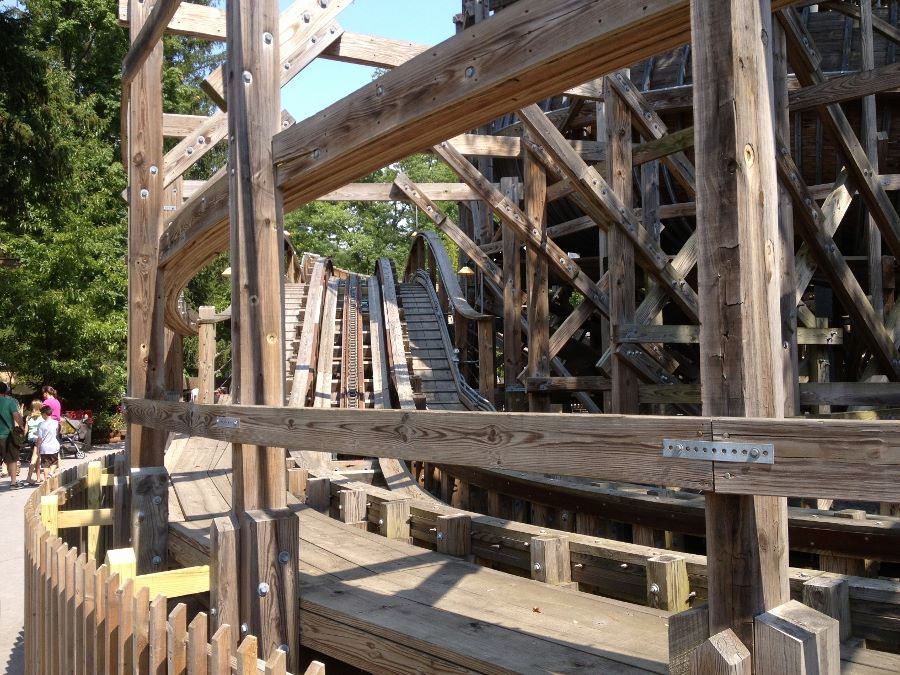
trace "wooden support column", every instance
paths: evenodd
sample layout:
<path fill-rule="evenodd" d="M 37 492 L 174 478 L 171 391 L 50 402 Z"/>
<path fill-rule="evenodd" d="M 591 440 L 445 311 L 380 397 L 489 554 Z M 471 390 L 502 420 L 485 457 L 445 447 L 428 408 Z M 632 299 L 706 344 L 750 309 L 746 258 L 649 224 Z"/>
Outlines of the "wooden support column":
<path fill-rule="evenodd" d="M 128 117 L 127 166 L 129 178 L 128 198 L 129 208 L 128 250 L 129 300 L 128 325 L 128 395 L 138 397 L 165 399 L 165 352 L 162 287 L 157 281 L 158 243 L 163 230 L 162 206 L 164 202 L 163 175 L 162 93 L 161 89 L 163 48 L 160 40 L 150 48 L 141 48 L 142 55 L 146 55 L 130 83 L 128 109 L 121 112 Z M 129 425 L 127 436 L 127 452 L 133 467 L 162 466 L 166 435 L 164 431 Z M 131 42 L 137 41 L 145 24 L 151 21 L 152 4 L 131 0 L 129 7 Z"/>
<path fill-rule="evenodd" d="M 756 617 L 754 630 L 757 647 L 754 653 L 754 670 L 759 675 L 838 675 L 841 669 L 839 627 L 836 620 L 798 602 L 791 600 Z"/>
<path fill-rule="evenodd" d="M 547 261 L 536 248 L 533 242 L 529 242 L 526 257 L 527 287 L 528 302 L 527 307 L 528 335 L 528 377 L 550 377 L 549 340 L 549 273 Z M 546 173 L 543 167 L 530 151 L 524 154 L 525 213 L 527 220 L 538 225 L 542 242 L 547 240 L 545 213 L 546 207 Z M 529 411 L 534 412 L 550 412 L 549 395 L 528 393 Z"/>
<path fill-rule="evenodd" d="M 466 556 L 471 554 L 471 516 L 465 514 L 439 515 L 436 522 L 436 548 L 438 552 L 456 556 Z"/>
<path fill-rule="evenodd" d="M 176 401 L 181 400 L 184 389 L 184 353 L 183 336 L 168 328 L 164 328 L 164 359 L 165 365 L 164 384 L 166 395 L 166 399 Z M 164 189 L 163 211 L 169 213 L 177 210 L 183 203 L 183 179 L 180 177 Z M 165 271 L 161 268 L 157 274 L 157 284 L 161 290 L 165 288 L 164 277 Z"/>
<path fill-rule="evenodd" d="M 389 539 L 396 539 L 410 542 L 410 527 L 409 523 L 410 515 L 410 501 L 399 499 L 398 500 L 386 501 L 381 504 L 381 516 L 379 520 L 379 533 Z"/>
<path fill-rule="evenodd" d="M 164 466 L 135 469 L 131 470 L 132 544 L 136 557 L 138 574 L 144 574 L 167 570 L 168 498 L 168 473 Z"/>
<path fill-rule="evenodd" d="M 571 583 L 571 566 L 569 542 L 568 537 L 536 536 L 530 538 L 531 578 L 552 585 L 567 585 Z"/>
<path fill-rule="evenodd" d="M 232 638 L 231 650 L 235 648 L 238 637 L 238 628 L 240 624 L 239 599 L 239 574 L 238 567 L 239 559 L 238 529 L 234 517 L 220 517 L 214 519 L 210 527 L 210 628 L 214 632 L 224 625 L 234 626 L 234 630 L 227 637 Z"/>
<path fill-rule="evenodd" d="M 210 404 L 214 403 L 215 377 L 216 338 L 215 306 L 201 306 L 199 309 L 198 361 L 197 365 L 199 386 L 199 394 L 197 402 L 203 404 Z"/>
<path fill-rule="evenodd" d="M 770 94 L 772 83 L 767 73 L 762 14 L 769 13 L 769 1 L 719 0 L 691 0 L 697 189 L 698 257 L 698 295 L 700 299 L 702 403 L 704 415 L 782 417 L 784 408 L 784 390 L 781 377 L 779 292 L 778 211 L 774 139 Z M 770 497 L 706 494 L 706 523 L 710 632 L 714 636 L 730 628 L 752 652 L 754 616 L 789 600 L 786 499 Z"/>
<path fill-rule="evenodd" d="M 883 319 L 884 313 L 884 301 L 882 247 L 881 234 L 877 224 L 871 215 L 867 215 L 865 228 L 868 258 L 868 292 L 875 313 Z M 861 142 L 873 170 L 878 173 L 878 158 L 876 99 L 874 95 L 861 98 Z M 874 51 L 872 0 L 860 0 L 860 45 L 861 71 L 871 71 L 875 68 Z"/>
<path fill-rule="evenodd" d="M 287 651 L 289 671 L 295 672 L 299 661 L 299 597 L 298 593 L 299 537 L 299 520 L 296 514 L 286 509 L 246 512 L 240 524 L 241 567 L 240 572 L 240 625 L 247 624 L 249 634 L 255 635 L 259 639 L 261 658 L 268 659 L 279 648 Z"/>
<path fill-rule="evenodd" d="M 820 576 L 811 579 L 803 584 L 802 597 L 804 604 L 820 612 L 837 620 L 839 624 L 839 634 L 841 643 L 851 637 L 851 617 L 849 603 L 849 584 L 846 578 Z"/>
<path fill-rule="evenodd" d="M 522 411 L 528 409 L 523 394 L 523 386 L 515 379 L 523 367 L 522 359 L 521 308 L 519 299 L 521 294 L 521 266 L 520 243 L 511 227 L 506 222 L 502 223 L 503 285 L 503 342 L 505 405 L 507 411 Z M 501 190 L 508 199 L 518 205 L 518 181 L 514 178 L 501 178 Z"/>
<path fill-rule="evenodd" d="M 275 194 L 271 139 L 280 124 L 279 22 L 277 0 L 228 2 L 226 13 L 228 56 L 225 69 L 229 124 L 229 210 L 231 229 L 233 396 L 235 403 L 281 405 L 284 401 L 283 299 L 283 239 L 280 203 Z M 237 513 L 253 509 L 282 507 L 286 502 L 285 453 L 283 449 L 235 445 L 233 453 L 234 489 L 233 505 Z"/>
<path fill-rule="evenodd" d="M 799 414 L 799 375 L 798 371 L 796 270 L 794 247 L 795 238 L 791 197 L 786 188 L 779 184 L 778 211 L 779 251 L 782 271 L 780 289 L 781 341 L 781 372 L 785 394 L 784 403 L 784 416 L 792 416 Z M 790 113 L 787 80 L 787 50 L 784 30 L 778 22 L 772 22 L 770 15 L 762 18 L 770 28 L 772 37 L 773 109 L 776 137 L 790 138 Z"/>
<path fill-rule="evenodd" d="M 487 400 L 493 404 L 496 377 L 495 356 L 495 340 L 494 317 L 479 319 L 477 323 L 478 347 L 479 382 L 479 393 Z"/>
<path fill-rule="evenodd" d="M 639 412 L 637 375 L 616 351 L 616 326 L 635 324 L 635 274 L 634 245 L 621 228 L 612 226 L 608 233 L 611 347 L 613 354 L 611 369 L 612 390 L 611 401 L 613 413 L 634 414 Z M 632 174 L 632 128 L 630 111 L 613 87 L 608 78 L 604 78 L 604 93 L 607 139 L 607 179 L 610 187 L 626 208 L 631 208 L 633 199 Z M 623 75 L 627 76 L 627 71 L 622 71 Z"/>

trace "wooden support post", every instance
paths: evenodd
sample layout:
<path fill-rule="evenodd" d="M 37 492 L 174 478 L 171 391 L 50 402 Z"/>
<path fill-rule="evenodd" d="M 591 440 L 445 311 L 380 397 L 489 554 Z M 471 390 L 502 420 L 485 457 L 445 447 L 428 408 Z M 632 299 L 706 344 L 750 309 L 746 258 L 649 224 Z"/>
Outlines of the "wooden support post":
<path fill-rule="evenodd" d="M 365 530 L 367 526 L 367 494 L 365 490 L 359 489 L 345 489 L 338 492 L 339 500 L 340 520 L 345 523 L 353 525 L 358 528 Z"/>
<path fill-rule="evenodd" d="M 751 654 L 732 630 L 728 629 L 711 637 L 696 649 L 693 654 L 692 673 L 715 673 L 719 675 L 751 675 Z"/>
<path fill-rule="evenodd" d="M 390 539 L 396 539 L 405 541 L 409 541 L 410 533 L 409 518 L 410 520 L 410 505 L 409 500 L 392 500 L 381 503 L 381 517 L 378 524 L 380 534 Z"/>
<path fill-rule="evenodd" d="M 233 516 L 215 518 L 210 526 L 210 614 L 211 628 L 214 632 L 226 624 L 235 628 L 231 635 L 236 645 L 237 629 L 240 624 L 239 615 L 239 574 L 238 570 L 239 550 L 239 531 Z"/>
<path fill-rule="evenodd" d="M 479 394 L 493 404 L 496 375 L 495 370 L 495 340 L 494 319 L 492 318 L 482 319 L 477 322 L 478 340 L 479 386 Z"/>
<path fill-rule="evenodd" d="M 237 140 L 229 144 L 229 211 L 231 227 L 233 399 L 242 404 L 284 405 L 283 228 L 279 201 L 275 192 L 271 139 L 280 126 L 279 18 L 277 0 L 241 0 L 227 3 L 226 20 L 228 37 L 225 70 L 229 136 Z M 252 509 L 284 507 L 286 503 L 285 449 L 236 445 L 233 451 L 233 507 L 237 513 Z"/>
<path fill-rule="evenodd" d="M 791 600 L 756 617 L 754 623 L 755 645 L 753 657 L 755 673 L 761 675 L 839 675 L 841 666 L 840 653 L 839 626 L 836 620 L 798 602 Z"/>
<path fill-rule="evenodd" d="M 769 1 L 717 0 L 691 0 L 697 192 L 697 217 L 699 242 L 698 293 L 700 300 L 703 415 L 781 417 L 784 410 L 784 389 L 782 385 L 779 295 L 780 254 L 772 248 L 779 239 L 774 135 L 763 18 L 769 14 Z M 753 643 L 753 617 L 787 601 L 789 597 L 787 558 L 787 512 L 785 498 L 706 494 L 706 521 L 710 632 L 713 636 L 730 628 L 749 649 Z"/>
<path fill-rule="evenodd" d="M 647 559 L 647 596 L 649 606 L 673 612 L 680 612 L 689 609 L 689 595 L 690 591 L 685 559 L 679 556 L 665 554 Z"/>
<path fill-rule="evenodd" d="M 635 324 L 635 272 L 634 245 L 621 227 L 612 227 L 608 233 L 611 347 L 613 351 L 611 378 L 612 382 L 611 413 L 638 414 L 638 379 L 636 374 L 616 352 L 616 330 L 618 326 Z M 604 78 L 605 121 L 607 133 L 607 160 L 608 184 L 626 208 L 632 208 L 632 128 L 630 111 L 611 84 L 609 78 Z"/>
<path fill-rule="evenodd" d="M 571 584 L 571 566 L 569 546 L 569 539 L 565 537 L 543 536 L 537 536 L 530 539 L 531 568 L 531 578 L 552 585 L 566 585 Z"/>
<path fill-rule="evenodd" d="M 436 546 L 439 553 L 456 556 L 466 556 L 471 554 L 471 516 L 463 514 L 455 514 L 451 515 L 439 515 L 436 522 Z"/>
<path fill-rule="evenodd" d="M 549 348 L 549 294 L 548 290 L 549 276 L 548 263 L 532 242 L 528 243 L 526 259 L 528 304 L 527 308 L 528 330 L 528 377 L 550 377 Z M 546 174 L 544 168 L 531 152 L 526 152 L 524 157 L 525 213 L 528 221 L 538 224 L 541 240 L 546 240 Z M 550 398 L 546 394 L 528 393 L 529 408 L 530 412 L 550 412 Z"/>
<path fill-rule="evenodd" d="M 709 637 L 709 616 L 708 607 L 705 603 L 688 610 L 680 612 L 669 617 L 668 634 L 669 656 L 669 668 L 671 675 L 692 675 L 697 671 L 693 670 L 693 660 L 695 650 L 705 643 Z"/>
<path fill-rule="evenodd" d="M 884 301 L 882 247 L 881 233 L 875 220 L 869 214 L 866 218 L 865 232 L 868 257 L 867 261 L 868 275 L 868 293 L 875 313 L 883 319 L 884 313 Z M 872 95 L 861 98 L 861 143 L 874 172 L 878 172 L 878 159 L 876 97 Z M 873 15 L 872 0 L 860 0 L 860 70 L 864 72 L 873 70 L 875 66 L 873 28 Z"/>
<path fill-rule="evenodd" d="M 522 367 L 521 305 L 518 299 L 522 293 L 520 244 L 512 228 L 504 222 L 502 226 L 503 278 L 503 339 L 505 403 L 506 411 L 522 411 L 527 409 L 522 386 L 515 380 Z M 518 181 L 513 178 L 501 178 L 501 188 L 505 196 L 515 204 L 519 205 L 518 190 Z"/>
<path fill-rule="evenodd" d="M 126 456 L 116 456 L 114 464 L 113 505 L 113 512 L 114 516 L 112 544 L 113 548 L 121 548 L 130 545 L 131 535 L 131 495 L 129 489 L 129 481 L 130 471 Z"/>
<path fill-rule="evenodd" d="M 203 404 L 210 404 L 214 403 L 215 377 L 216 338 L 215 306 L 200 306 L 199 311 L 198 346 L 198 361 L 197 366 L 198 374 L 199 394 L 197 402 Z"/>
<path fill-rule="evenodd" d="M 163 43 L 158 40 L 149 48 L 141 48 L 145 58 L 128 86 L 129 107 L 121 113 L 127 116 L 128 139 L 123 139 L 127 157 L 129 218 L 128 235 L 129 306 L 128 319 L 128 396 L 165 399 L 165 352 L 162 289 L 158 284 L 157 271 L 159 240 L 163 230 L 162 208 L 164 197 L 163 175 L 162 92 Z M 127 451 L 133 467 L 162 466 L 167 432 L 129 424 L 127 436 Z M 129 0 L 129 24 L 131 41 L 137 41 L 145 24 L 153 20 L 153 5 L 137 0 Z"/>
<path fill-rule="evenodd" d="M 295 513 L 287 510 L 246 511 L 240 525 L 241 568 L 240 572 L 241 624 L 247 623 L 248 633 L 258 638 L 262 658 L 268 659 L 277 648 L 287 645 L 289 669 L 295 671 L 299 658 L 299 603 L 298 599 L 299 521 Z"/>
<path fill-rule="evenodd" d="M 822 576 L 813 578 L 803 583 L 802 598 L 803 604 L 837 620 L 839 624 L 839 636 L 841 643 L 851 637 L 851 618 L 849 602 L 849 584 L 846 578 L 828 577 Z"/>
<path fill-rule="evenodd" d="M 861 558 L 855 558 L 822 553 L 819 557 L 819 566 L 823 571 L 852 576 L 867 576 L 871 562 Z M 852 520 L 862 521 L 866 520 L 866 512 L 861 509 L 845 509 L 838 511 L 834 511 L 831 515 Z"/>
<path fill-rule="evenodd" d="M 168 504 L 168 473 L 163 466 L 132 469 L 131 478 L 132 528 L 132 543 L 137 559 L 138 573 L 144 574 L 163 570 L 167 568 Z"/>
<path fill-rule="evenodd" d="M 99 460 L 89 461 L 86 482 L 87 509 L 99 509 L 101 505 L 101 478 L 103 471 L 103 464 Z M 87 554 L 89 558 L 95 561 L 99 560 L 100 544 L 100 525 L 88 526 L 87 539 Z"/>
<path fill-rule="evenodd" d="M 287 488 L 290 493 L 302 502 L 306 502 L 307 486 L 309 478 L 309 473 L 308 469 L 302 468 L 287 468 Z"/>
<path fill-rule="evenodd" d="M 48 495 L 42 496 L 40 501 L 41 507 L 41 520 L 43 525 L 54 538 L 58 535 L 58 525 L 59 499 L 57 495 Z"/>
<path fill-rule="evenodd" d="M 185 387 L 184 366 L 184 343 L 183 336 L 169 328 L 164 328 L 164 352 L 165 372 L 164 376 L 165 396 L 166 400 L 175 401 L 181 401 Z M 179 209 L 183 204 L 183 179 L 179 177 L 164 189 L 163 206 L 164 213 Z M 165 269 L 159 269 L 157 273 L 157 283 L 161 289 L 165 289 Z"/>
<path fill-rule="evenodd" d="M 319 511 L 325 511 L 330 507 L 331 495 L 331 479 L 316 477 L 308 479 L 306 487 L 306 504 Z"/>
<path fill-rule="evenodd" d="M 104 564 L 108 567 L 110 577 L 118 574 L 120 586 L 123 586 L 127 580 L 133 579 L 137 573 L 137 560 L 133 549 L 129 548 L 123 548 L 121 549 L 112 549 L 107 552 Z"/>

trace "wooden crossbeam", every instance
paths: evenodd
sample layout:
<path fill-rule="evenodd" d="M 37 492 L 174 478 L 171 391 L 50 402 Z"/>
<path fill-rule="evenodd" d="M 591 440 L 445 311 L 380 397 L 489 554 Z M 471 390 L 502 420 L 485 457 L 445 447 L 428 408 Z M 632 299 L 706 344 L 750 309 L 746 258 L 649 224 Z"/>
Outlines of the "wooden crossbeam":
<path fill-rule="evenodd" d="M 181 0 L 157 0 L 150 15 L 142 26 L 139 34 L 132 42 L 131 46 L 123 61 L 122 70 L 122 87 L 128 87 L 138 73 L 154 47 L 161 38 L 169 22 L 173 17 L 181 4 Z"/>
<path fill-rule="evenodd" d="M 225 9 L 196 4 L 188 2 L 182 2 L 166 26 L 166 32 L 201 39 L 217 41 L 224 41 L 226 37 Z M 129 22 L 128 9 L 128 0 L 118 0 L 118 20 L 120 25 L 127 26 Z"/>
<path fill-rule="evenodd" d="M 828 0 L 828 1 L 820 3 L 820 9 L 829 9 L 847 15 L 860 21 L 861 14 L 859 5 L 844 2 Z M 888 39 L 897 44 L 900 44 L 900 29 L 881 19 L 879 17 L 873 16 L 872 24 L 874 29 Z"/>
<path fill-rule="evenodd" d="M 629 238 L 635 247 L 635 252 L 645 268 L 654 276 L 692 320 L 697 320 L 699 313 L 697 297 L 682 276 L 678 275 L 659 246 L 631 209 L 626 207 L 596 170 L 586 165 L 564 140 L 560 133 L 536 105 L 518 111 L 522 120 L 552 157 L 557 166 L 571 181 L 579 195 L 592 207 L 589 213 L 597 222 L 612 222 Z"/>
<path fill-rule="evenodd" d="M 185 114 L 163 113 L 163 135 L 166 137 L 182 138 L 188 135 L 195 133 L 197 129 L 209 119 L 207 115 L 191 115 Z"/>
<path fill-rule="evenodd" d="M 315 0 L 295 0 L 281 15 L 278 22 L 279 50 L 281 64 L 280 77 L 282 86 L 288 82 L 338 38 L 344 30 L 333 22 L 336 16 L 350 4 L 350 0 L 333 0 L 327 3 L 321 3 Z M 223 70 L 221 66 L 214 70 L 202 81 L 200 86 L 222 111 L 227 110 L 223 82 Z"/>
<path fill-rule="evenodd" d="M 789 103 L 792 113 L 814 108 L 824 105 L 839 103 L 900 88 L 900 63 L 885 64 L 875 69 L 831 77 L 821 82 L 792 91 L 789 95 Z"/>
<path fill-rule="evenodd" d="M 203 405 L 142 399 L 125 399 L 126 414 L 133 423 L 220 440 L 319 451 L 324 446 L 350 454 L 514 470 L 544 472 L 551 456 L 555 472 L 560 474 L 716 490 L 723 493 L 792 495 L 887 501 L 896 498 L 896 486 L 900 476 L 900 422 L 823 419 L 792 419 L 619 415 L 585 416 L 565 414 L 486 413 L 397 410 L 287 409 L 282 406 Z M 776 461 L 771 466 L 663 458 L 661 454 L 662 438 L 715 440 L 727 433 L 729 439 L 774 444 Z M 236 418 L 237 427 L 216 426 L 215 419 L 224 416 Z M 720 475 L 714 486 L 710 481 L 710 469 Z"/>
<path fill-rule="evenodd" d="M 830 235 L 823 229 L 826 217 L 809 194 L 786 145 L 779 140 L 776 154 L 779 174 L 782 184 L 788 189 L 794 204 L 795 227 L 800 232 L 821 269 L 828 277 L 834 291 L 838 294 L 845 309 L 853 318 L 863 337 L 886 374 L 893 380 L 900 380 L 900 356 L 884 326 Z"/>
<path fill-rule="evenodd" d="M 885 242 L 895 257 L 900 257 L 900 219 L 886 191 L 878 179 L 877 170 L 873 167 L 840 105 L 830 104 L 816 108 L 820 119 L 846 161 L 846 166 L 871 215 L 877 223 Z M 819 58 L 812 38 L 793 10 L 785 10 L 777 13 L 778 20 L 783 27 L 787 40 L 791 62 L 800 81 L 806 86 L 825 82 L 819 63 Z"/>

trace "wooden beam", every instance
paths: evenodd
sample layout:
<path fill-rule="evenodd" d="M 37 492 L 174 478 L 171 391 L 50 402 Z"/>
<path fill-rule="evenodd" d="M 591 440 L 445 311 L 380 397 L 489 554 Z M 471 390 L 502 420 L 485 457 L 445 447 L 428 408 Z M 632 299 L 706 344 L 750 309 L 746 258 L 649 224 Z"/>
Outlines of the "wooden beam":
<path fill-rule="evenodd" d="M 789 93 L 789 103 L 792 113 L 815 108 L 825 105 L 849 101 L 900 88 L 900 63 L 893 63 L 867 70 L 828 78 L 819 83 L 795 89 Z"/>
<path fill-rule="evenodd" d="M 201 306 L 199 310 L 200 320 L 197 355 L 197 364 L 199 395 L 197 401 L 201 403 L 214 403 L 215 379 L 216 335 L 216 324 L 214 320 L 215 306 Z"/>
<path fill-rule="evenodd" d="M 229 101 L 229 135 L 237 139 L 229 145 L 229 212 L 231 228 L 233 401 L 244 403 L 284 404 L 283 225 L 276 200 L 270 141 L 280 124 L 279 25 L 276 0 L 241 0 L 228 4 L 228 58 L 226 62 L 227 93 Z M 286 500 L 285 452 L 283 448 L 235 448 L 233 452 L 233 504 L 237 514 L 251 509 L 284 507 Z"/>
<path fill-rule="evenodd" d="M 859 20 L 861 18 L 860 9 L 858 5 L 845 2 L 831 1 L 820 3 L 820 8 L 833 10 Z M 900 29 L 881 19 L 873 16 L 873 29 L 880 33 L 889 40 L 900 45 Z"/>
<path fill-rule="evenodd" d="M 784 410 L 784 393 L 780 371 L 779 253 L 771 248 L 779 239 L 771 86 L 764 40 L 769 1 L 747 2 L 740 0 L 692 0 L 691 10 L 697 192 L 697 218 L 700 247 L 698 271 L 702 352 L 700 360 L 704 414 L 781 418 Z M 710 634 L 731 629 L 749 649 L 753 645 L 752 617 L 788 601 L 786 500 L 772 497 L 735 497 L 706 494 L 706 520 L 709 585 Z"/>
<path fill-rule="evenodd" d="M 393 183 L 351 183 L 321 196 L 317 201 L 408 201 L 408 197 Z M 433 201 L 472 201 L 481 198 L 471 187 L 464 183 L 417 183 L 422 194 L 426 196 Z M 494 184 L 498 189 L 500 184 Z"/>
<path fill-rule="evenodd" d="M 170 21 L 181 4 L 181 0 L 158 0 L 155 4 L 151 6 L 149 15 L 145 19 L 137 36 L 133 38 L 129 50 L 124 58 L 122 68 L 122 86 L 127 88 L 140 71 L 142 67 L 160 41 Z"/>
<path fill-rule="evenodd" d="M 613 85 L 615 79 L 627 77 L 627 71 L 620 71 L 603 79 L 604 105 L 607 148 L 607 177 L 609 188 L 626 209 L 631 209 L 633 192 L 632 177 L 632 128 L 630 112 L 623 99 Z M 611 345 L 615 356 L 617 346 L 614 340 L 614 331 L 618 325 L 634 323 L 635 309 L 635 246 L 621 227 L 612 227 L 608 234 L 610 304 L 609 327 L 613 334 Z M 632 414 L 639 413 L 638 386 L 637 374 L 624 359 L 614 356 L 611 371 L 612 391 L 610 412 Z M 568 174 L 569 179 L 576 185 L 574 175 Z M 529 119 L 523 116 L 523 122 L 529 127 Z M 565 162 L 565 158 L 560 157 L 558 161 Z"/>
<path fill-rule="evenodd" d="M 362 65 L 378 68 L 391 68 L 398 66 L 426 50 L 428 46 L 405 41 L 357 33 L 345 32 L 322 52 L 322 58 L 337 61 Z"/>
<path fill-rule="evenodd" d="M 557 392 L 592 391 L 609 391 L 612 387 L 611 381 L 608 377 L 596 376 L 556 377 L 533 377 L 529 376 L 526 380 L 526 391 L 546 393 Z"/>
<path fill-rule="evenodd" d="M 546 246 L 546 174 L 544 168 L 530 152 L 526 152 L 523 171 L 525 191 L 525 219 L 535 225 L 526 249 L 527 331 L 528 358 L 527 367 L 529 377 L 548 377 L 550 373 L 549 338 L 549 268 L 546 258 L 540 254 L 535 238 Z M 528 404 L 530 412 L 550 412 L 550 396 L 533 391 L 528 393 Z"/>
<path fill-rule="evenodd" d="M 199 126 L 208 120 L 208 116 L 204 115 L 191 115 L 185 114 L 163 113 L 163 133 L 164 137 L 184 138 L 183 137 L 194 133 Z"/>
<path fill-rule="evenodd" d="M 273 445 L 317 452 L 325 445 L 345 453 L 469 466 L 545 472 L 550 451 L 555 473 L 711 490 L 710 469 L 719 476 L 714 488 L 721 493 L 790 495 L 884 501 L 896 498 L 896 486 L 900 476 L 900 422 L 832 419 L 798 419 L 629 416 L 463 412 L 446 413 L 410 410 L 324 410 L 311 408 L 290 410 L 280 406 L 201 405 L 127 398 L 125 411 L 132 422 L 224 441 Z M 773 443 L 777 460 L 770 466 L 713 462 L 660 458 L 662 438 L 711 440 L 725 437 L 737 441 Z M 215 418 L 224 416 L 237 418 L 236 428 L 216 427 Z M 446 442 L 433 444 L 434 434 L 439 434 Z"/>
<path fill-rule="evenodd" d="M 164 198 L 161 169 L 163 157 L 161 76 L 163 52 L 162 44 L 157 41 L 135 77 L 123 90 L 129 94 L 130 104 L 121 114 L 127 123 L 128 137 L 123 140 L 123 152 L 127 154 L 129 216 L 128 223 L 128 394 L 165 399 L 165 350 L 163 316 L 163 305 L 157 298 L 159 241 L 163 225 L 162 209 Z M 157 432 L 132 428 L 128 430 L 127 442 L 132 466 L 162 466 L 166 438 Z M 132 20 L 130 30 L 132 42 L 137 40 L 143 27 L 151 18 L 149 4 L 132 0 L 130 9 Z"/>
<path fill-rule="evenodd" d="M 201 39 L 217 41 L 224 41 L 226 37 L 226 30 L 225 11 L 219 8 L 186 2 L 182 2 L 177 8 L 173 16 L 166 27 L 168 33 Z M 118 16 L 119 24 L 123 26 L 129 26 L 128 0 L 118 0 Z"/>
<path fill-rule="evenodd" d="M 598 5 L 588 0 L 567 0 L 550 4 L 537 0 L 522 0 L 478 24 L 479 41 L 473 45 L 472 30 L 462 32 L 401 65 L 368 86 L 274 138 L 274 158 L 278 166 L 278 184 L 284 189 L 285 208 L 289 210 L 418 150 L 474 128 L 509 110 L 518 101 L 534 101 L 689 41 L 688 0 L 659 0 L 651 4 L 617 2 L 614 6 Z M 381 116 L 379 125 L 358 124 L 354 121 L 375 114 Z M 536 39 L 551 32 L 567 37 L 563 40 Z M 775 7 L 790 5 L 793 0 L 775 0 Z M 503 60 L 493 57 L 503 52 Z"/>
<path fill-rule="evenodd" d="M 277 74 L 281 86 L 287 83 L 320 54 L 330 44 L 339 37 L 343 29 L 338 25 L 333 23 L 335 17 L 349 4 L 348 0 L 331 0 L 323 3 L 316 0 L 295 0 L 279 17 L 276 34 L 280 37 L 277 51 L 280 55 L 280 67 Z M 199 85 L 215 103 L 224 111 L 228 107 L 223 85 L 223 67 L 214 69 Z"/>

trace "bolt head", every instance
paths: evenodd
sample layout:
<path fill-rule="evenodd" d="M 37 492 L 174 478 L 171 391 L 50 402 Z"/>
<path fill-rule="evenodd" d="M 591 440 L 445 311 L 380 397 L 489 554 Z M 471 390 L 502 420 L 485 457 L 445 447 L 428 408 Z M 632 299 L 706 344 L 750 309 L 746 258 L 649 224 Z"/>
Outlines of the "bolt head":
<path fill-rule="evenodd" d="M 284 550 L 279 552 L 278 559 L 281 564 L 287 564 L 290 560 L 290 555 L 288 551 Z"/>
<path fill-rule="evenodd" d="M 162 502 L 162 497 L 159 495 L 157 495 L 153 497 L 153 504 L 159 506 Z"/>
<path fill-rule="evenodd" d="M 272 44 L 274 39 L 272 34 L 271 33 L 267 31 L 268 32 L 264 32 L 263 37 L 264 44 L 268 45 Z"/>
<path fill-rule="evenodd" d="M 156 555 L 152 557 L 151 562 L 153 566 L 158 566 L 160 565 L 162 561 L 160 555 Z"/>
<path fill-rule="evenodd" d="M 247 623 L 243 623 L 240 625 L 240 629 L 241 633 L 246 633 L 249 631 L 249 627 Z"/>
<path fill-rule="evenodd" d="M 533 566 L 535 571 L 540 571 L 542 568 L 541 563 L 537 562 L 535 562 Z"/>
<path fill-rule="evenodd" d="M 465 77 L 470 78 L 474 77 L 475 73 L 476 72 L 474 67 L 472 66 L 468 66 L 465 71 Z"/>
<path fill-rule="evenodd" d="M 649 590 L 651 594 L 657 594 L 660 592 L 660 588 L 658 584 L 654 583 L 653 582 L 650 586 Z"/>
<path fill-rule="evenodd" d="M 436 538 L 438 541 L 442 541 L 444 538 L 444 533 L 440 532 L 438 532 L 436 536 Z"/>
<path fill-rule="evenodd" d="M 157 175 L 159 170 L 157 166 L 156 165 L 152 165 L 149 169 L 150 174 L 153 175 Z"/>
<path fill-rule="evenodd" d="M 265 582 L 260 582 L 258 586 L 258 593 L 259 597 L 264 597 L 268 594 L 270 589 L 269 585 Z"/>
<path fill-rule="evenodd" d="M 242 74 L 242 79 L 244 83 L 248 84 L 252 82 L 252 74 L 248 71 L 244 71 Z"/>
<path fill-rule="evenodd" d="M 140 190 L 140 195 L 141 199 L 147 199 L 149 196 L 149 190 L 145 188 Z"/>

